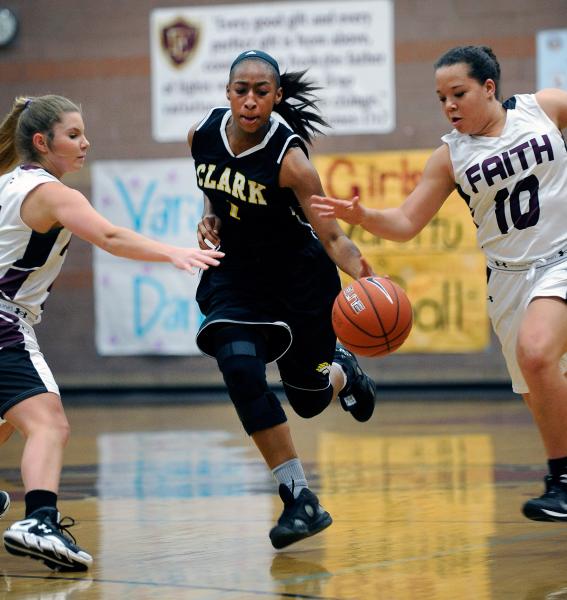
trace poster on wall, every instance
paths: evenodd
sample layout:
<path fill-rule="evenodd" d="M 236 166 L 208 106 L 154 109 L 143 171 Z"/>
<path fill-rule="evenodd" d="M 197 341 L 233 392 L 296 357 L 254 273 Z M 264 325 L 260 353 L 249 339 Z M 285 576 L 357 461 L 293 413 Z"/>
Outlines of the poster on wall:
<path fill-rule="evenodd" d="M 556 29 L 539 31 L 537 35 L 536 47 L 537 51 L 537 89 L 540 90 L 546 88 L 559 88 L 567 91 L 567 29 Z"/>
<path fill-rule="evenodd" d="M 387 241 L 376 237 L 357 226 L 342 224 L 349 237 L 355 242 L 377 275 L 386 275 L 401 284 L 408 294 L 413 308 L 413 326 L 410 335 L 398 352 L 453 353 L 480 352 L 490 345 L 489 324 L 486 303 L 486 268 L 483 254 L 477 249 L 476 230 L 465 202 L 454 192 L 428 225 L 412 240 L 405 243 Z M 315 156 L 313 160 L 320 175 L 326 194 L 341 198 L 349 198 L 357 194 L 366 206 L 383 209 L 398 206 L 413 189 L 420 177 L 431 150 L 398 151 Z M 349 279 L 343 276 L 344 284 Z"/>
<path fill-rule="evenodd" d="M 329 135 L 389 133 L 395 128 L 395 106 L 393 24 L 393 0 L 354 0 L 350 2 L 329 0 L 324 2 L 280 2 L 163 8 L 153 10 L 150 15 L 150 37 L 153 138 L 159 142 L 185 141 L 189 127 L 203 118 L 213 106 L 227 105 L 226 86 L 230 66 L 234 58 L 242 51 L 255 48 L 271 53 L 279 62 L 281 72 L 309 70 L 308 75 L 321 89 L 317 91 L 321 111 L 330 124 Z"/>
<path fill-rule="evenodd" d="M 101 355 L 128 355 L 151 354 L 176 355 L 199 354 L 195 341 L 195 335 L 203 318 L 195 301 L 198 274 L 191 275 L 169 264 L 126 260 L 94 248 L 96 344 L 97 350 Z M 196 227 L 202 212 L 202 194 L 196 186 L 193 161 L 188 159 L 179 159 L 136 161 L 98 161 L 92 165 L 93 203 L 97 210 L 115 224 L 127 227 L 156 240 L 179 246 L 197 246 Z"/>

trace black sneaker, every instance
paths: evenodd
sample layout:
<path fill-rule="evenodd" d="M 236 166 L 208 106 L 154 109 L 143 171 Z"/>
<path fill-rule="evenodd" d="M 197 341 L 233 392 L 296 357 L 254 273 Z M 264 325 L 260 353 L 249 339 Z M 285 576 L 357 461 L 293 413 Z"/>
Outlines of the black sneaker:
<path fill-rule="evenodd" d="M 73 518 L 65 517 L 62 521 L 56 508 L 44 507 L 36 510 L 23 520 L 16 522 L 4 532 L 4 545 L 9 553 L 19 556 L 27 556 L 44 562 L 49 568 L 59 571 L 85 571 L 92 565 L 92 557 L 78 546 L 73 536 L 66 530 L 74 524 Z M 62 523 L 68 518 L 68 524 Z"/>
<path fill-rule="evenodd" d="M 538 521 L 563 521 L 567 522 L 567 475 L 561 475 L 560 478 L 555 478 L 548 474 L 544 479 L 545 485 L 545 492 L 542 496 L 530 500 L 525 503 L 523 507 L 523 513 L 527 518 Z"/>
<path fill-rule="evenodd" d="M 10 498 L 7 492 L 3 491 L 0 491 L 0 518 L 6 513 L 9 508 L 10 504 Z"/>
<path fill-rule="evenodd" d="M 317 496 L 307 488 L 303 488 L 298 497 L 294 498 L 293 493 L 286 484 L 280 484 L 279 490 L 280 497 L 284 503 L 284 510 L 279 518 L 276 526 L 272 528 L 269 534 L 272 544 L 277 550 L 308 537 L 315 535 L 332 524 L 332 519 L 329 513 L 320 506 Z"/>
<path fill-rule="evenodd" d="M 347 379 L 346 385 L 338 394 L 339 400 L 344 410 L 350 412 L 357 421 L 364 422 L 370 419 L 374 411 L 376 391 L 376 385 L 362 370 L 359 365 L 355 356 L 349 351 L 341 345 L 337 344 L 335 352 L 334 361 L 342 367 L 346 375 Z"/>

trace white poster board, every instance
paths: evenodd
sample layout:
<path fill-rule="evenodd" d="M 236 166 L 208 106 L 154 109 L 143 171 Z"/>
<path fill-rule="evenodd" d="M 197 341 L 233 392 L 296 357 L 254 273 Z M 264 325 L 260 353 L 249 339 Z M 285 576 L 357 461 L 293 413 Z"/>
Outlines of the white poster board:
<path fill-rule="evenodd" d="M 150 17 L 150 36 L 152 99 L 152 127 L 155 140 L 161 142 L 185 141 L 189 127 L 203 118 L 210 108 L 227 104 L 225 90 L 231 63 L 240 52 L 254 48 L 266 51 L 278 60 L 281 72 L 308 70 L 308 77 L 322 88 L 316 92 L 321 99 L 319 106 L 323 115 L 333 127 L 325 133 L 329 135 L 389 133 L 395 128 L 394 52 L 393 43 L 393 4 L 391 0 L 354 0 L 350 2 L 328 0 L 307 2 L 280 2 L 163 8 L 152 10 Z"/>
<path fill-rule="evenodd" d="M 94 253 L 94 271 L 96 338 L 97 351 L 102 355 L 126 355 L 149 354 L 178 355 L 199 354 L 195 341 L 195 335 L 203 318 L 194 299 L 199 275 L 191 275 L 165 263 L 146 263 L 119 258 L 95 248 Z M 115 224 L 129 228 L 154 239 L 179 246 L 197 246 L 196 227 L 202 212 L 202 194 L 196 185 L 193 160 L 183 159 L 136 161 L 98 161 L 92 165 L 93 203 L 97 210 Z"/>
<path fill-rule="evenodd" d="M 567 91 L 567 29 L 556 29 L 554 30 L 546 30 L 538 32 L 537 37 L 537 90 L 548 88 L 559 88 Z"/>

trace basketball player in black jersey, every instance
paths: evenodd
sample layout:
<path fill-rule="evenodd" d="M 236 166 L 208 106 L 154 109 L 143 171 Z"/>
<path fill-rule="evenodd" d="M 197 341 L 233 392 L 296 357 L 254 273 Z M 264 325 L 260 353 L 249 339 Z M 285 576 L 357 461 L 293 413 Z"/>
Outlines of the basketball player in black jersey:
<path fill-rule="evenodd" d="M 242 424 L 259 449 L 279 485 L 284 511 L 269 536 L 274 547 L 281 548 L 319 532 L 333 522 L 309 488 L 280 402 L 266 383 L 266 364 L 276 360 L 288 401 L 297 414 L 307 419 L 318 415 L 338 396 L 343 407 L 359 421 L 367 421 L 374 411 L 375 385 L 362 371 L 353 355 L 337 344 L 331 322 L 332 304 L 341 287 L 336 266 L 354 278 L 370 274 L 370 267 L 336 222 L 321 219 L 309 208 L 309 198 L 323 189 L 318 175 L 308 157 L 306 145 L 325 122 L 315 110 L 314 87 L 304 79 L 304 73 L 281 73 L 276 59 L 261 51 L 253 50 L 241 53 L 232 64 L 226 92 L 231 108 L 215 108 L 189 131 L 188 140 L 195 163 L 198 185 L 205 195 L 204 215 L 197 229 L 200 248 L 219 247 L 226 254 L 219 268 L 203 273 L 196 297 L 206 318 L 197 335 L 197 344 L 206 355 L 215 356 Z"/>

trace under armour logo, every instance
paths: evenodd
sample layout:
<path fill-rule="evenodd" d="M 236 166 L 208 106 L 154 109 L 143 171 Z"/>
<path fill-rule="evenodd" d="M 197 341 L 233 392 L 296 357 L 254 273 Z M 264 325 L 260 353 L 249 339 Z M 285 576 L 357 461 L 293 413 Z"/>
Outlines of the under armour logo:
<path fill-rule="evenodd" d="M 51 533 L 52 531 L 53 530 L 44 524 L 40 524 L 38 527 L 38 528 L 46 533 Z"/>
<path fill-rule="evenodd" d="M 20 309 L 22 308 L 16 307 L 14 313 L 21 316 L 24 318 L 26 318 L 28 314 L 27 311 Z"/>
<path fill-rule="evenodd" d="M 488 300 L 491 302 L 494 302 L 494 300 L 492 296 L 488 296 Z"/>

